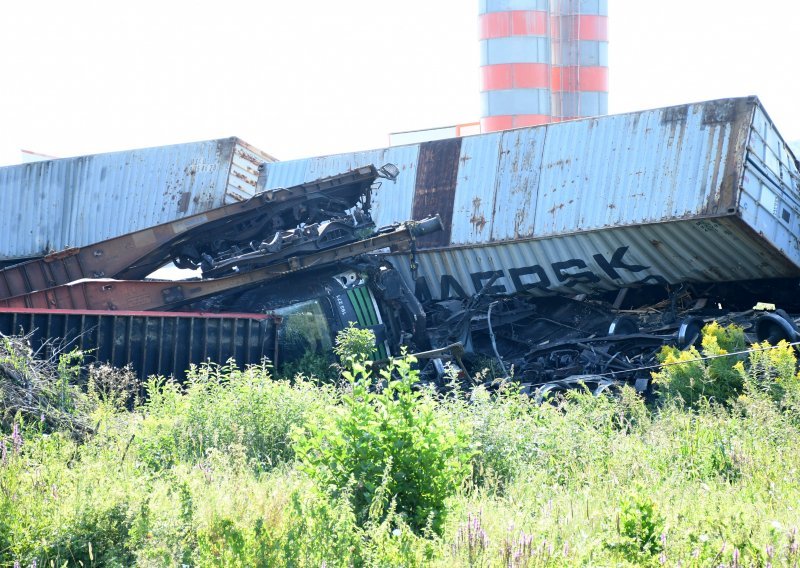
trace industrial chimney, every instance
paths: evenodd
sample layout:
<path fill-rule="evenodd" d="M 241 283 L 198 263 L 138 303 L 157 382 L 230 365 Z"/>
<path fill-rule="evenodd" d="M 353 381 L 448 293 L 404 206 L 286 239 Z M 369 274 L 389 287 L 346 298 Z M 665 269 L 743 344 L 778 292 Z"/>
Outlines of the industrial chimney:
<path fill-rule="evenodd" d="M 551 49 L 549 0 L 480 0 L 479 29 L 481 48 L 481 90 L 482 106 L 481 131 L 486 132 L 548 123 L 551 119 Z"/>
<path fill-rule="evenodd" d="M 607 17 L 607 0 L 479 0 L 479 37 L 481 45 L 481 88 L 482 108 L 481 131 L 488 132 L 576 118 L 606 114 L 608 106 Z"/>

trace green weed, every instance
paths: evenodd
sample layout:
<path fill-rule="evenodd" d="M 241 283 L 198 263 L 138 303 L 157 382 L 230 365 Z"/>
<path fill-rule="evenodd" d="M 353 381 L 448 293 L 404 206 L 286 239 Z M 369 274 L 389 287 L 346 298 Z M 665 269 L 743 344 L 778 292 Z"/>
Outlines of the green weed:
<path fill-rule="evenodd" d="M 399 513 L 416 532 L 428 528 L 438 531 L 445 513 L 444 501 L 462 486 L 467 474 L 470 457 L 468 431 L 462 426 L 444 421 L 432 394 L 413 389 L 419 375 L 412 367 L 415 359 L 402 356 L 380 371 L 380 380 L 373 380 L 364 362 L 366 345 L 374 345 L 374 336 L 371 343 L 361 340 L 359 347 L 343 356 L 351 368 L 343 373 L 348 389 L 341 394 L 341 405 L 294 435 L 296 450 L 302 467 L 321 487 L 333 489 L 338 496 L 348 492 L 359 523 L 380 522 L 391 512 Z"/>

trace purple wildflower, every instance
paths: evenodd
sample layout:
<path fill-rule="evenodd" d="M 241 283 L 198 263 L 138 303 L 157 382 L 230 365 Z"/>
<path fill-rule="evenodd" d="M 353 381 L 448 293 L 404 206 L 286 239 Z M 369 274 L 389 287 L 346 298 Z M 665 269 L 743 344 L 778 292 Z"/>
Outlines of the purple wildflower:
<path fill-rule="evenodd" d="M 532 548 L 533 539 L 533 535 L 529 535 L 522 531 L 516 536 L 513 533 L 513 525 L 509 526 L 508 535 L 504 540 L 501 547 L 501 552 L 503 560 L 503 565 L 509 568 L 515 568 L 528 566 L 533 556 L 538 553 Z"/>
<path fill-rule="evenodd" d="M 12 430 L 12 435 L 11 435 L 13 447 L 15 453 L 20 453 L 23 442 L 23 439 L 19 428 L 19 424 L 15 423 Z"/>
<path fill-rule="evenodd" d="M 470 564 L 477 558 L 477 556 L 489 547 L 489 538 L 481 523 L 481 514 L 475 515 L 469 512 L 467 521 L 460 526 L 456 535 L 456 540 L 453 546 L 453 552 L 458 553 L 461 549 L 465 549 L 468 555 Z"/>

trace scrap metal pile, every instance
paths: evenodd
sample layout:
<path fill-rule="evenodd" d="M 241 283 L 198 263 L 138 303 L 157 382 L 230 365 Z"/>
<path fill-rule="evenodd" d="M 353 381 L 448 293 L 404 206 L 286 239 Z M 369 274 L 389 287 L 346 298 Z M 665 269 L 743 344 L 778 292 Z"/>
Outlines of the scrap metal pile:
<path fill-rule="evenodd" d="M 0 259 L 29 258 L 0 270 L 0 333 L 33 333 L 34 341 L 62 341 L 89 351 L 99 360 L 132 365 L 141 378 L 151 373 L 182 375 L 188 365 L 205 361 L 252 363 L 268 356 L 277 366 L 311 351 L 329 354 L 336 334 L 352 322 L 375 331 L 378 360 L 406 349 L 421 354 L 425 379 L 444 386 L 446 361 L 451 359 L 467 378 L 493 359 L 497 377 L 511 377 L 532 389 L 565 389 L 579 380 L 599 391 L 624 381 L 645 390 L 664 344 L 686 349 L 698 343 L 703 325 L 711 320 L 742 325 L 750 341 L 798 340 L 796 313 L 800 313 L 800 166 L 757 99 L 749 96 L 343 155 L 276 163 L 236 139 L 176 147 L 0 169 L 0 191 L 20 194 L 20 207 L 47 199 L 46 186 L 79 179 L 98 198 L 157 193 L 156 207 L 133 200 L 125 206 L 160 222 L 121 219 L 129 231 L 96 231 L 79 187 L 61 190 L 73 208 L 54 218 L 52 203 L 35 209 L 37 217 L 54 220 L 53 233 L 5 210 L 8 250 L 0 250 Z M 195 273 L 179 281 L 152 280 L 148 275 L 168 263 Z M 181 160 L 176 179 L 151 172 L 166 154 Z M 32 255 L 48 242 L 78 242 L 81 246 Z M 167 184 L 154 190 L 129 184 L 149 176 Z M 14 230 L 36 236 L 37 246 L 29 245 Z M 92 245 L 87 234 L 105 234 Z M 235 202 L 220 205 L 220 193 Z"/>
<path fill-rule="evenodd" d="M 427 305 L 429 326 L 436 346 L 461 341 L 467 353 L 496 361 L 503 376 L 513 377 L 530 392 L 573 388 L 580 382 L 595 392 L 601 392 L 612 385 L 626 383 L 644 392 L 650 387 L 651 373 L 659 368 L 658 353 L 667 345 L 687 349 L 693 346 L 701 350 L 701 331 L 705 324 L 715 321 L 722 325 L 735 324 L 743 328 L 749 343 L 768 341 L 773 344 L 781 340 L 792 342 L 800 340 L 797 325 L 800 319 L 781 309 L 753 309 L 757 303 L 721 302 L 735 298 L 730 286 L 721 287 L 722 297 L 712 288 L 680 286 L 675 289 L 654 287 L 641 291 L 643 303 L 635 302 L 619 307 L 603 295 L 576 298 L 558 297 L 544 298 L 479 294 L 466 301 L 454 300 Z M 771 281 L 754 286 L 750 286 L 751 298 L 773 298 L 770 288 L 777 286 L 797 288 L 797 282 Z M 797 313 L 799 307 L 796 301 L 784 305 Z"/>
<path fill-rule="evenodd" d="M 57 339 L 106 356 L 112 363 L 133 364 L 143 377 L 148 371 L 181 375 L 189 365 L 209 359 L 222 363 L 231 355 L 241 363 L 258 362 L 263 355 L 279 359 L 279 330 L 253 334 L 251 324 L 264 327 L 264 312 L 272 314 L 270 324 L 281 323 L 280 308 L 290 307 L 304 298 L 317 301 L 319 295 L 331 294 L 320 273 L 325 271 L 342 292 L 361 293 L 359 306 L 345 294 L 340 299 L 343 317 L 366 311 L 368 303 L 373 302 L 363 277 L 350 270 L 346 279 L 342 268 L 376 249 L 404 250 L 412 240 L 442 228 L 437 217 L 376 228 L 370 217 L 370 197 L 378 178 L 394 179 L 398 172 L 390 163 L 379 169 L 371 165 L 301 185 L 258 192 L 253 198 L 79 248 L 72 248 L 0 269 L 0 329 L 4 333 L 31 332 L 40 343 Z M 180 268 L 197 269 L 198 276 L 178 281 L 148 279 L 148 274 L 170 262 Z M 273 309 L 231 310 L 243 291 L 254 288 Z M 347 321 L 337 321 L 332 330 L 323 314 L 314 333 L 329 336 L 347 325 Z M 372 279 L 377 287 L 391 268 L 374 265 Z M 250 320 L 245 330 L 237 329 L 237 320 Z M 192 355 L 178 358 L 176 352 L 186 347 Z M 311 282 L 313 294 L 304 296 L 303 287 Z M 380 327 L 379 317 L 373 309 L 373 326 Z M 243 357 L 237 349 L 244 342 L 246 349 Z M 264 348 L 272 342 L 275 348 L 271 352 Z M 152 359 L 157 357 L 159 364 L 153 368 Z"/>
<path fill-rule="evenodd" d="M 443 228 L 438 217 L 376 229 L 370 213 L 372 194 L 378 179 L 395 180 L 399 172 L 391 163 L 379 168 L 369 166 L 297 186 L 259 192 L 251 199 L 83 247 L 69 249 L 0 270 L 0 327 L 6 335 L 20 328 L 40 341 L 65 340 L 95 351 L 95 358 L 133 365 L 142 377 L 153 372 L 180 376 L 189 365 L 209 359 L 223 362 L 230 356 L 245 364 L 266 356 L 274 361 L 298 359 L 308 350 L 329 350 L 336 333 L 353 321 L 376 332 L 379 359 L 401 351 L 423 352 L 425 379 L 445 386 L 444 361 L 454 360 L 466 376 L 493 358 L 500 370 L 528 387 L 569 388 L 579 381 L 598 391 L 626 381 L 645 391 L 663 345 L 697 346 L 704 321 L 736 322 L 748 329 L 753 340 L 797 337 L 795 324 L 788 315 L 758 313 L 744 307 L 761 292 L 766 300 L 787 287 L 750 282 L 736 303 L 735 286 L 675 287 L 655 285 L 590 296 L 510 294 L 497 292 L 498 273 L 488 279 L 475 295 L 443 300 L 419 299 L 384 254 L 367 254 L 382 248 L 391 253 L 395 265 L 400 258 L 413 263 L 416 239 Z M 147 279 L 148 274 L 169 262 L 198 271 L 192 279 L 175 281 Z M 225 342 L 247 346 L 247 352 L 221 348 Z M 235 328 L 235 320 L 250 320 L 246 331 Z M 254 334 L 252 323 L 273 326 Z M 209 349 L 209 334 L 218 342 Z M 190 357 L 175 355 L 188 349 Z"/>

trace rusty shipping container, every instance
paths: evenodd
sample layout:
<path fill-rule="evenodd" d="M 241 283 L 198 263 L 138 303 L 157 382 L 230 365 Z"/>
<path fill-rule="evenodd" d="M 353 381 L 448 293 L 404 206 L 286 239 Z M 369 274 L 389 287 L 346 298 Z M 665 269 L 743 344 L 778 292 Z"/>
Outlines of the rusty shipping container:
<path fill-rule="evenodd" d="M 78 247 L 197 213 L 250 197 L 255 191 L 260 163 L 274 161 L 273 157 L 236 138 L 222 139 L 38 162 L 0 168 L 0 264 L 41 255 L 71 247 Z"/>
<path fill-rule="evenodd" d="M 379 224 L 440 213 L 446 230 L 419 240 L 418 278 L 413 284 L 420 295 L 441 299 L 475 293 L 495 274 L 494 292 L 524 291 L 542 296 L 554 292 L 587 293 L 649 283 L 714 282 L 800 276 L 800 174 L 796 159 L 756 97 L 711 101 L 383 149 L 268 164 L 265 174 L 266 187 L 287 186 L 369 163 L 394 162 L 401 172 L 396 184 L 384 183 L 375 196 L 373 214 Z M 410 280 L 407 261 L 395 265 Z"/>

